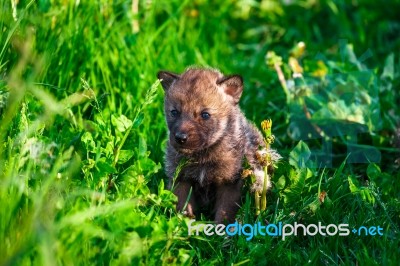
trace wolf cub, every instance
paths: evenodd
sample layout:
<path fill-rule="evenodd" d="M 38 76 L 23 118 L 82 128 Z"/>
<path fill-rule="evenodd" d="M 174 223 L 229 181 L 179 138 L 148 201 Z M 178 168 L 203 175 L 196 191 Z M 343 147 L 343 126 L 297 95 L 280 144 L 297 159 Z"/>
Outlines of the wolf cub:
<path fill-rule="evenodd" d="M 161 70 L 157 75 L 165 91 L 165 99 L 164 104 L 166 121 L 169 131 L 169 137 L 166 152 L 166 173 L 169 178 L 170 187 L 178 198 L 177 209 L 184 212 L 188 217 L 194 217 L 202 207 L 211 208 L 216 223 L 233 222 L 239 207 L 243 182 L 241 175 L 243 170 L 242 166 L 245 158 L 252 168 L 257 180 L 253 186 L 253 190 L 260 190 L 263 185 L 264 176 L 261 166 L 257 163 L 256 152 L 265 145 L 261 133 L 250 123 L 245 118 L 238 105 L 243 89 L 243 81 L 240 75 L 233 75 L 225 76 L 217 70 L 202 68 L 190 68 L 181 74 L 177 74 Z M 174 176 L 178 166 L 183 162 L 181 166 L 175 180 Z"/>

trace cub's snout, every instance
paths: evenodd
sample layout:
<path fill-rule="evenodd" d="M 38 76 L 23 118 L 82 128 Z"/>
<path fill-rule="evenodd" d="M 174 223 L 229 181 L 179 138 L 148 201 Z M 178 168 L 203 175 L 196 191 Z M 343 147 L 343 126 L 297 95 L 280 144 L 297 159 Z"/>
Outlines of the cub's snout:
<path fill-rule="evenodd" d="M 204 135 L 198 125 L 196 125 L 196 121 L 185 120 L 177 119 L 172 120 L 168 121 L 168 126 L 170 133 L 170 137 L 169 141 L 172 146 L 176 149 L 181 151 L 190 152 L 201 150 L 203 146 L 206 142 Z"/>
<path fill-rule="evenodd" d="M 185 144 L 188 138 L 188 134 L 187 133 L 182 131 L 179 131 L 175 133 L 175 139 L 176 143 L 180 144 L 181 145 Z"/>

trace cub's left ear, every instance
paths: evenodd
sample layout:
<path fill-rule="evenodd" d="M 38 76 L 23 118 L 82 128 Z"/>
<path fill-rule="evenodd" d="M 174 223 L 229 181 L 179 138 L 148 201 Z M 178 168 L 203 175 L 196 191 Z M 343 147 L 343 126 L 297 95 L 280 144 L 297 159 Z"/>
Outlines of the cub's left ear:
<path fill-rule="evenodd" d="M 239 75 L 229 75 L 231 76 L 226 76 L 221 78 L 216 81 L 217 85 L 222 86 L 226 94 L 230 95 L 233 99 L 235 104 L 239 103 L 240 98 L 243 90 L 243 80 L 241 76 Z"/>
<path fill-rule="evenodd" d="M 179 75 L 171 72 L 165 71 L 159 71 L 157 74 L 158 79 L 162 80 L 161 83 L 161 84 L 165 91 L 167 91 L 175 81 L 179 79 L 180 77 Z"/>

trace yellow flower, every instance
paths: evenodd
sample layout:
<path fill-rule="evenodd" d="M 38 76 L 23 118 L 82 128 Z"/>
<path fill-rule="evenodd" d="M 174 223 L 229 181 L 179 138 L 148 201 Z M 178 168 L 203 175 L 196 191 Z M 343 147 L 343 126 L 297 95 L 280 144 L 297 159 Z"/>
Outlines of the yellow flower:
<path fill-rule="evenodd" d="M 270 119 L 266 119 L 268 120 L 264 120 L 261 122 L 261 126 L 264 133 L 266 137 L 271 136 L 272 134 L 271 130 L 272 126 L 272 120 Z"/>

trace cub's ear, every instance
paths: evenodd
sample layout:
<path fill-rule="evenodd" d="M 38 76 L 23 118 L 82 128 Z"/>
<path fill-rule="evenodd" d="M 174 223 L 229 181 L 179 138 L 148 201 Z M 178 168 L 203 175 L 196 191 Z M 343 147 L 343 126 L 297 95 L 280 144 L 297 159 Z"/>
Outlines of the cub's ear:
<path fill-rule="evenodd" d="M 157 74 L 158 79 L 162 80 L 161 81 L 161 84 L 165 91 L 167 91 L 173 83 L 175 81 L 179 79 L 180 77 L 179 75 L 171 72 L 163 71 L 159 71 Z"/>
<path fill-rule="evenodd" d="M 221 78 L 216 81 L 217 85 L 222 86 L 224 90 L 225 93 L 229 95 L 233 98 L 235 105 L 239 102 L 243 89 L 243 80 L 241 76 L 239 75 L 229 75 L 231 76 L 226 76 Z"/>

